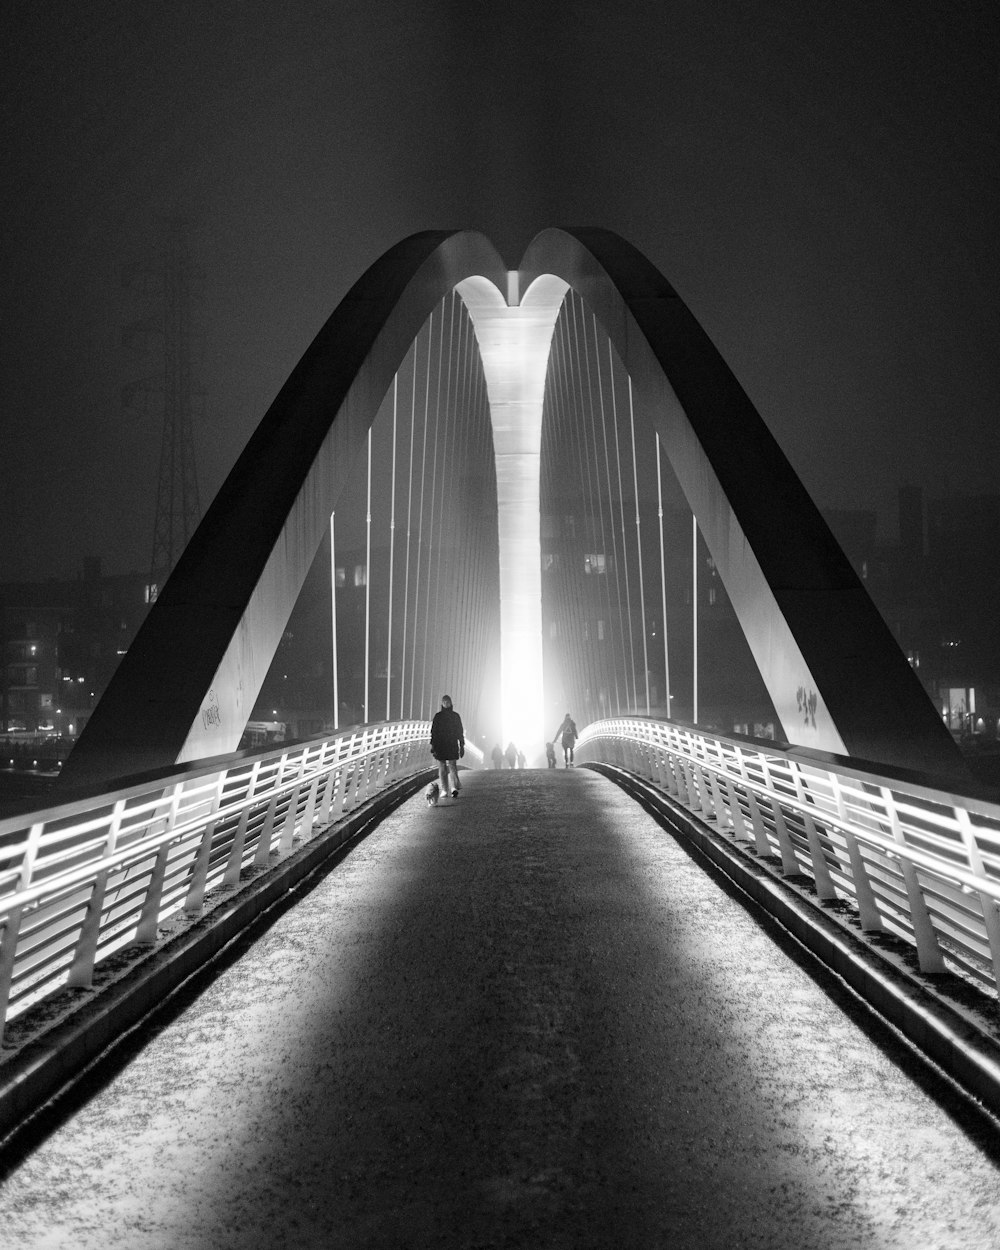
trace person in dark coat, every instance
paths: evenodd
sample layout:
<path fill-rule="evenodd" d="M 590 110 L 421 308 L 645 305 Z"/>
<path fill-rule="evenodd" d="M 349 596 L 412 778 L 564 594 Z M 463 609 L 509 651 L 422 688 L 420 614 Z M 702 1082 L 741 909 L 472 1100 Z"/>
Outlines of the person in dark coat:
<path fill-rule="evenodd" d="M 505 752 L 505 758 L 509 769 L 515 769 L 517 760 L 517 749 L 513 741 L 510 741 Z"/>
<path fill-rule="evenodd" d="M 458 797 L 461 787 L 456 761 L 464 756 L 465 742 L 464 731 L 460 715 L 454 709 L 450 695 L 442 695 L 441 709 L 434 716 L 431 727 L 430 750 L 438 765 L 440 791 L 442 795 L 449 793 L 454 800 Z"/>
<path fill-rule="evenodd" d="M 494 745 L 491 755 L 494 769 L 498 770 L 502 769 L 504 760 L 504 753 L 499 743 Z"/>
<path fill-rule="evenodd" d="M 578 736 L 576 726 L 568 711 L 556 732 L 555 737 L 560 739 L 564 754 L 564 767 L 574 766 L 574 745 Z"/>

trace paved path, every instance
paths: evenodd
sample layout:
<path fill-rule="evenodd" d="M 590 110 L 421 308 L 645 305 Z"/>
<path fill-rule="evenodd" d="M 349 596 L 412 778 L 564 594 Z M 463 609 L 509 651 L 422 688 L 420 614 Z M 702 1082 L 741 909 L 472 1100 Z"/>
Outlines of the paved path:
<path fill-rule="evenodd" d="M 397 811 L 4 1183 L 0 1193 L 0 1240 L 5 1246 L 90 1248 L 425 1247 L 612 1247 L 966 1250 L 1000 1245 L 1000 1174 L 934 1102 L 897 1069 L 661 830 L 605 779 L 580 771 L 467 774 L 462 798 L 428 812 L 419 796 Z"/>

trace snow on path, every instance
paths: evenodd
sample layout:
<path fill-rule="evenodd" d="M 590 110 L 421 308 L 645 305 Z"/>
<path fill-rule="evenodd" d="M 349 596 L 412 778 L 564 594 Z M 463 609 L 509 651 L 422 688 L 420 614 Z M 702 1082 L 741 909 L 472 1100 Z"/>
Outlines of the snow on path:
<path fill-rule="evenodd" d="M 258 1247 L 610 1247 L 975 1250 L 1000 1245 L 1000 1174 L 927 1095 L 909 1080 L 652 820 L 603 777 L 560 771 L 469 774 L 460 800 L 427 811 L 419 795 L 393 814 L 18 1169 L 0 1188 L 1 1244 L 81 1250 L 254 1250 Z"/>

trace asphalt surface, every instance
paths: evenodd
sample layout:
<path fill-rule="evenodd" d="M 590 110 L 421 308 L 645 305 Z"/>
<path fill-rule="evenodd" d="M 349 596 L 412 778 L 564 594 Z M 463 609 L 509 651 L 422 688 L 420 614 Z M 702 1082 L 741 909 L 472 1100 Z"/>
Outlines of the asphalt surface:
<path fill-rule="evenodd" d="M 0 1243 L 21 1247 L 442 1247 L 729 1247 L 963 1250 L 1000 1245 L 1000 1171 L 947 1113 L 855 1025 L 677 843 L 608 781 L 586 770 L 466 774 L 461 798 L 428 811 L 418 795 L 389 817 L 64 1125 L 8 1176 L 0 1190 Z"/>

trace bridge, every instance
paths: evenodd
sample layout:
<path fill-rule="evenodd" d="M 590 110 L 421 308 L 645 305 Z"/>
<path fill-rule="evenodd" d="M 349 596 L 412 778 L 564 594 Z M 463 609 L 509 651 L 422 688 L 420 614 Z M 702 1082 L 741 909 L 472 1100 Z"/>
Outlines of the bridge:
<path fill-rule="evenodd" d="M 689 1245 L 990 1244 L 998 1232 L 1000 802 L 977 785 L 847 559 L 736 379 L 669 283 L 625 241 L 599 230 L 546 230 L 511 272 L 481 235 L 430 232 L 408 238 L 375 263 L 335 310 L 267 412 L 156 601 L 66 765 L 57 802 L 0 819 L 0 992 L 6 1052 L 0 1076 L 8 1223 L 26 1246 L 56 1227 L 69 1243 L 154 1244 L 259 1244 L 510 1245 Z M 316 583 L 329 595 L 329 724 L 305 741 L 239 748 L 264 696 L 279 701 L 296 606 Z M 137 1148 L 160 1177 L 162 1136 L 175 1143 L 164 1199 L 146 1206 L 112 1178 L 50 1207 L 59 1167 L 91 1147 L 124 1177 Z M 463 794 L 426 811 L 429 721 L 446 689 L 467 723 Z M 546 768 L 543 747 L 568 708 L 581 726 L 573 769 Z M 121 1102 L 88 1104 L 56 1132 L 97 1072 Z M 123 1155 L 115 1143 L 122 1116 L 143 1119 L 147 1136 Z M 527 767 L 492 769 L 490 746 L 514 743 Z M 894 1112 L 869 1132 L 877 1089 Z M 235 1174 L 268 1191 L 250 1204 Z M 205 1097 L 180 1095 L 212 1072 Z M 281 1091 L 246 1100 L 246 1082 Z M 719 674 L 740 681 L 721 701 Z M 181 1210 L 190 1185 L 200 1211 Z"/>

